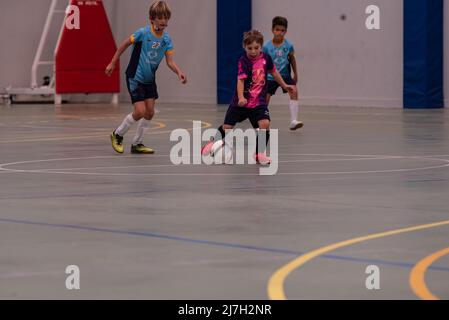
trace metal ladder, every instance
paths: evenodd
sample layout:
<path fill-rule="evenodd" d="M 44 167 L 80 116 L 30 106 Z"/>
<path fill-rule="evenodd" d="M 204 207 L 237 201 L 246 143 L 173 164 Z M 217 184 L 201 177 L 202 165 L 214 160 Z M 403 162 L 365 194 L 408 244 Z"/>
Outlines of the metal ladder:
<path fill-rule="evenodd" d="M 52 0 L 41 37 L 39 43 L 34 59 L 31 70 L 31 82 L 29 88 L 14 88 L 10 86 L 6 88 L 8 99 L 6 103 L 11 104 L 15 96 L 20 95 L 54 95 L 55 104 L 59 104 L 62 102 L 60 96 L 56 95 L 55 90 L 55 67 L 53 67 L 53 72 L 48 86 L 43 86 L 39 87 L 37 83 L 37 71 L 40 66 L 47 65 L 54 65 L 55 61 L 48 61 L 42 60 L 42 55 L 49 33 L 51 24 L 56 14 L 65 14 L 66 10 L 57 10 L 57 5 L 59 0 Z M 64 25 L 64 21 L 63 21 L 54 52 L 56 52 L 57 47 L 58 47 Z"/>
<path fill-rule="evenodd" d="M 6 88 L 7 98 L 7 103 L 10 104 L 13 102 L 13 98 L 18 95 L 54 95 L 54 104 L 59 106 L 62 102 L 62 95 L 56 94 L 55 87 L 55 61 L 42 60 L 42 55 L 49 33 L 51 24 L 56 14 L 63 14 L 63 19 L 53 55 L 55 57 L 65 25 L 65 14 L 69 13 L 70 0 L 68 0 L 68 4 L 65 10 L 57 10 L 57 7 L 59 0 L 52 0 L 41 37 L 39 43 L 31 69 L 31 83 L 29 88 L 14 88 L 10 86 Z M 48 86 L 38 86 L 37 81 L 37 71 L 39 67 L 44 65 L 53 65 L 52 75 Z M 112 97 L 112 104 L 117 105 L 119 95 L 115 92 Z"/>

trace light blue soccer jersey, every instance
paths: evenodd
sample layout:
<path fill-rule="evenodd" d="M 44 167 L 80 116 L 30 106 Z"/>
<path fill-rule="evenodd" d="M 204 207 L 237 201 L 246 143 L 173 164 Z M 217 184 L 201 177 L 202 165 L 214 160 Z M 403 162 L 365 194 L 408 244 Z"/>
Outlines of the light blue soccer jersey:
<path fill-rule="evenodd" d="M 173 45 L 168 33 L 164 31 L 162 37 L 157 37 L 152 29 L 152 26 L 146 26 L 133 33 L 130 38 L 133 45 L 133 49 L 130 61 L 126 73 L 128 77 L 139 82 L 147 84 L 155 81 L 155 75 L 160 63 L 166 54 L 171 55 L 173 52 Z"/>
<path fill-rule="evenodd" d="M 267 41 L 263 46 L 263 50 L 266 54 L 270 55 L 278 71 L 283 78 L 287 77 L 291 77 L 290 62 L 288 57 L 290 53 L 294 53 L 294 48 L 291 42 L 284 38 L 284 42 L 279 46 L 275 46 L 271 40 Z M 268 80 L 274 80 L 274 78 L 270 73 L 268 76 Z"/>

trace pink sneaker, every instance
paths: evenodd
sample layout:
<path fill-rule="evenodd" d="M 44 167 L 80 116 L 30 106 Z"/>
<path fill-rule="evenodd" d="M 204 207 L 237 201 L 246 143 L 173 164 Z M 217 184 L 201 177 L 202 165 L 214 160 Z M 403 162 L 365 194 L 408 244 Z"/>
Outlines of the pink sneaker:
<path fill-rule="evenodd" d="M 267 165 L 271 163 L 271 159 L 268 157 L 267 157 L 265 153 L 257 153 L 259 154 L 255 154 L 254 157 L 257 163 L 263 165 Z"/>
<path fill-rule="evenodd" d="M 207 143 L 207 144 L 202 147 L 201 151 L 201 155 L 209 155 L 211 152 L 212 147 L 215 141 L 213 140 L 212 140 Z"/>

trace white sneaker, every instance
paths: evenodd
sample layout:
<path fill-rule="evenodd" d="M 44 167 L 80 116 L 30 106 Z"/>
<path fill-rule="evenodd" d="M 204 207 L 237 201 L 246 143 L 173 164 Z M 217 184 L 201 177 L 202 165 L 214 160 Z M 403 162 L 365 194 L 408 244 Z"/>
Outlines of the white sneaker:
<path fill-rule="evenodd" d="M 293 131 L 294 130 L 296 130 L 302 127 L 303 127 L 303 122 L 301 121 L 295 120 L 293 121 L 292 121 L 289 127 L 289 129 Z"/>

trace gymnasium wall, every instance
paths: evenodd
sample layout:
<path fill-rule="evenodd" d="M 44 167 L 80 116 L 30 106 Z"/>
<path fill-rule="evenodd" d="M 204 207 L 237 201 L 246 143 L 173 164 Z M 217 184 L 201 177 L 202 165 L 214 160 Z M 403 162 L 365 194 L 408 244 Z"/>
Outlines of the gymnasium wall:
<path fill-rule="evenodd" d="M 14 87 L 30 87 L 31 75 L 31 69 L 51 3 L 51 0 L 16 0 L 14 1 L 0 1 L 0 39 L 2 46 L 0 53 L 0 92 L 4 92 L 4 88 L 10 85 Z M 42 60 L 52 60 L 56 43 L 62 22 L 63 15 L 58 13 L 54 17 L 50 29 L 47 42 L 42 55 Z M 116 16 L 115 7 L 116 0 L 104 0 L 104 5 L 108 16 L 110 20 L 111 27 L 114 31 L 114 17 Z M 42 66 L 38 68 L 37 77 L 38 85 L 42 85 L 42 78 L 47 75 L 51 76 L 53 71 L 53 66 Z M 58 4 L 57 9 L 64 11 L 69 1 L 61 0 Z M 84 96 L 76 98 L 85 100 Z M 99 98 L 104 100 L 104 96 Z"/>
<path fill-rule="evenodd" d="M 216 103 L 216 1 L 206 0 L 168 0 L 172 10 L 172 16 L 167 30 L 173 40 L 175 48 L 174 60 L 186 74 L 188 78 L 188 85 L 182 85 L 175 74 L 166 66 L 165 60 L 161 63 L 157 73 L 157 80 L 158 90 L 161 102 L 178 103 Z M 144 0 L 121 1 L 117 0 L 117 14 L 115 33 L 116 40 L 119 44 L 134 31 L 148 23 L 148 10 L 152 1 Z M 128 50 L 121 58 L 123 72 L 128 63 L 131 50 Z M 129 97 L 123 77 L 122 78 L 122 98 L 128 101 Z"/>
<path fill-rule="evenodd" d="M 36 0 L 32 1 L 22 0 L 16 0 L 14 1 L 0 1 L 0 39 L 2 48 L 0 51 L 0 92 L 9 85 L 21 87 L 30 87 L 30 71 L 47 15 L 51 0 Z M 40 72 L 41 76 L 49 73 L 52 69 Z M 45 50 L 46 57 L 50 57 L 50 50 Z M 42 77 L 38 77 L 39 85 Z M 56 32 L 51 36 L 56 36 Z"/>
<path fill-rule="evenodd" d="M 403 61 L 403 1 L 385 0 L 279 0 L 274 7 L 272 0 L 253 0 L 253 27 L 262 31 L 267 39 L 271 38 L 271 21 L 274 16 L 279 15 L 287 17 L 289 21 L 289 28 L 287 36 L 295 45 L 300 77 L 300 92 L 302 104 L 325 105 L 340 105 L 402 107 Z M 381 30 L 367 30 L 365 26 L 366 15 L 365 9 L 370 3 L 380 7 Z M 284 95 L 273 98 L 274 104 L 287 102 L 288 98 Z M 347 20 L 340 20 L 343 13 Z"/>
<path fill-rule="evenodd" d="M 330 105 L 355 105 L 402 107 L 403 45 L 403 2 L 386 0 L 279 0 L 274 7 L 272 0 L 253 0 L 253 27 L 262 31 L 267 39 L 271 38 L 271 18 L 276 15 L 283 15 L 289 18 L 290 26 L 288 36 L 295 45 L 300 73 L 300 91 L 303 104 Z M 185 103 L 216 103 L 216 0 L 168 0 L 174 12 L 168 30 L 174 41 L 176 50 L 175 60 L 188 74 L 189 84 L 183 87 L 163 62 L 158 73 L 158 86 L 162 102 Z M 30 71 L 51 0 L 16 0 L 12 1 L 0 1 L 0 38 L 2 45 L 0 52 L 0 93 L 6 86 L 25 87 L 30 86 Z M 104 0 L 105 5 L 114 35 L 118 44 L 133 31 L 147 23 L 148 6 L 151 0 Z M 370 31 L 365 28 L 365 7 L 370 4 L 377 4 L 381 10 L 381 31 Z M 445 32 L 445 98 L 447 106 L 449 99 L 449 32 Z M 59 30 L 60 20 L 52 24 L 48 45 L 44 51 L 44 58 L 51 57 Z M 122 57 L 122 88 L 121 101 L 129 101 L 123 76 L 130 54 L 129 50 Z M 38 78 L 39 84 L 44 75 L 51 74 L 51 68 L 39 68 Z M 286 95 L 279 95 L 273 98 L 273 104 L 285 103 L 288 99 Z M 445 3 L 445 30 L 449 30 L 449 5 Z M 60 0 L 60 8 L 64 8 L 67 2 Z M 344 13 L 346 20 L 339 19 Z"/>
<path fill-rule="evenodd" d="M 189 81 L 186 86 L 181 85 L 175 74 L 170 71 L 164 61 L 160 66 L 157 76 L 161 102 L 188 103 L 216 103 L 216 1 L 206 0 L 172 0 L 168 2 L 172 8 L 173 13 L 168 30 L 175 44 L 175 60 L 187 75 Z M 30 87 L 30 71 L 47 15 L 51 0 L 16 0 L 14 1 L 0 1 L 0 38 L 2 45 L 0 52 L 0 92 L 9 85 L 16 87 Z M 148 23 L 148 11 L 151 1 L 145 0 L 122 1 L 118 0 L 103 0 L 116 41 L 118 45 L 133 32 Z M 42 57 L 47 58 L 52 56 L 62 21 L 61 16 L 57 16 L 50 32 L 48 44 Z M 130 49 L 122 56 L 121 63 L 122 67 L 121 100 L 128 103 L 129 99 L 123 74 L 128 63 L 131 51 Z M 40 67 L 38 74 L 38 85 L 44 75 L 51 75 L 52 67 Z M 110 99 L 104 96 L 90 95 L 87 100 L 92 101 Z M 73 96 L 71 100 L 86 100 L 85 96 Z M 68 2 L 61 0 L 58 7 L 64 9 Z"/>

